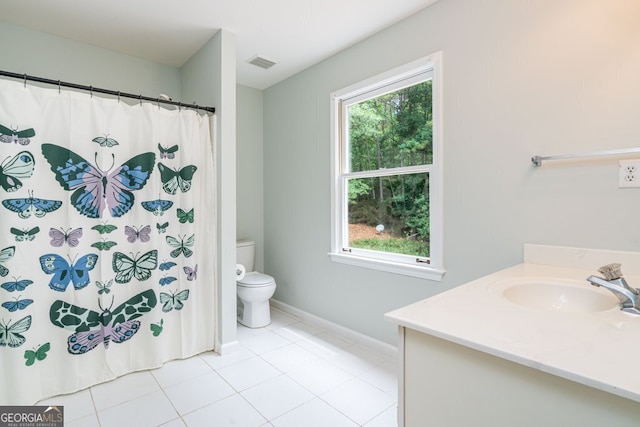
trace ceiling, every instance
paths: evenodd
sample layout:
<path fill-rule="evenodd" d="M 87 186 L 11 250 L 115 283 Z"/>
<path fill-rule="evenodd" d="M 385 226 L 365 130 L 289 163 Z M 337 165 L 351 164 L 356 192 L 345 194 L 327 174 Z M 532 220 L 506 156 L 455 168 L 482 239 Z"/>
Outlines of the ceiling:
<path fill-rule="evenodd" d="M 438 0 L 134 0 L 59 0 L 53 1 L 31 0 L 0 0 L 0 20 L 14 24 L 176 67 L 180 67 L 220 29 L 224 29 L 236 35 L 237 51 L 237 83 L 259 89 L 264 89 L 352 45 L 432 4 Z M 246 63 L 256 55 L 277 63 L 268 70 Z"/>

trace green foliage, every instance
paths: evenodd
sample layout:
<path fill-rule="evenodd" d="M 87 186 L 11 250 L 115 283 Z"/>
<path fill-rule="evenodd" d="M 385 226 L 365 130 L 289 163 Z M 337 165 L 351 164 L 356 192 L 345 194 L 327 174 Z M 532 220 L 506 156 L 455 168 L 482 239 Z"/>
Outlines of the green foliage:
<path fill-rule="evenodd" d="M 420 241 L 397 238 L 386 238 L 384 239 L 369 238 L 365 239 L 361 239 L 351 242 L 351 246 L 359 248 L 368 249 L 377 251 L 395 253 L 425 257 L 429 257 L 429 247 L 428 243 Z"/>
<path fill-rule="evenodd" d="M 428 164 L 432 162 L 433 148 L 432 86 L 430 80 L 425 82 L 349 106 L 349 140 L 351 172 L 367 171 Z M 385 224 L 385 232 L 397 239 L 384 239 L 362 240 L 359 244 L 375 245 L 366 248 L 384 251 L 420 255 L 428 252 L 429 226 L 428 173 L 416 173 L 384 177 L 351 179 L 348 184 L 349 222 L 372 225 Z M 377 248 L 381 241 L 398 240 L 398 243 L 385 242 L 385 248 Z M 417 248 L 408 247 L 415 244 Z M 399 245 L 395 250 L 393 245 Z"/>
<path fill-rule="evenodd" d="M 348 200 L 349 204 L 355 203 L 358 198 L 367 194 L 371 191 L 371 186 L 362 180 L 350 180 L 348 183 Z"/>

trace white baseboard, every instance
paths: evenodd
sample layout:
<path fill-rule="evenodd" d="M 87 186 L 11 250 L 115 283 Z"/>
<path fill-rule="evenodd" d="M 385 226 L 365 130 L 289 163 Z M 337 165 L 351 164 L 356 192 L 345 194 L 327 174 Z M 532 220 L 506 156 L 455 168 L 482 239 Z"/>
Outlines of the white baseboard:
<path fill-rule="evenodd" d="M 397 357 L 398 354 L 397 347 L 373 338 L 361 333 L 334 323 L 322 318 L 304 311 L 272 298 L 270 302 L 271 307 L 301 319 L 307 322 L 315 325 L 344 337 L 356 343 L 364 345 L 391 357 Z"/>
<path fill-rule="evenodd" d="M 222 356 L 223 355 L 227 355 L 241 349 L 239 341 L 233 341 L 228 343 L 217 345 L 215 351 L 215 352 Z"/>

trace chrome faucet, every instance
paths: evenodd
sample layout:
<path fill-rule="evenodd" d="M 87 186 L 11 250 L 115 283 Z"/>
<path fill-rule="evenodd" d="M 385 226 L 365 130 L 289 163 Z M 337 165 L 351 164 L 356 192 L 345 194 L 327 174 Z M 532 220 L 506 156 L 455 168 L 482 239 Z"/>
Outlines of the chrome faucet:
<path fill-rule="evenodd" d="M 640 290 L 630 287 L 626 281 L 622 276 L 621 268 L 621 264 L 617 263 L 613 263 L 601 267 L 597 270 L 605 276 L 605 278 L 592 275 L 585 279 L 590 282 L 592 285 L 605 288 L 612 292 L 620 302 L 622 311 L 640 315 L 640 306 L 638 305 L 640 294 Z"/>

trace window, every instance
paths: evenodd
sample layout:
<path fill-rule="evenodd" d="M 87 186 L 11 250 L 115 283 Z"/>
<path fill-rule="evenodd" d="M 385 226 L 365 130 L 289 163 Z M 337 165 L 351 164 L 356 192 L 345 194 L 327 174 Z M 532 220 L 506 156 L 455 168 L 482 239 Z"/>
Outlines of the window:
<path fill-rule="evenodd" d="M 438 53 L 390 71 L 332 94 L 332 249 L 330 255 L 333 261 L 440 281 L 444 272 L 442 258 L 442 171 L 441 148 L 441 83 L 440 70 L 441 54 Z"/>

